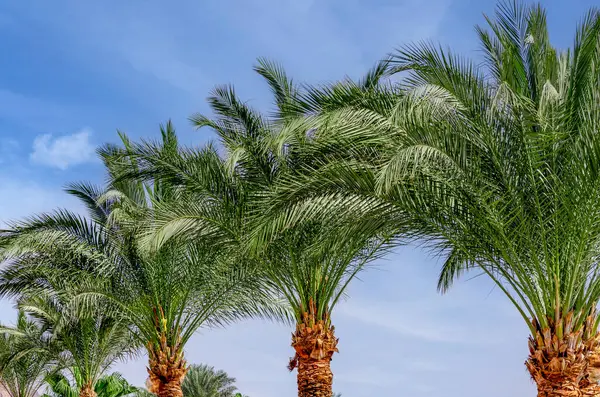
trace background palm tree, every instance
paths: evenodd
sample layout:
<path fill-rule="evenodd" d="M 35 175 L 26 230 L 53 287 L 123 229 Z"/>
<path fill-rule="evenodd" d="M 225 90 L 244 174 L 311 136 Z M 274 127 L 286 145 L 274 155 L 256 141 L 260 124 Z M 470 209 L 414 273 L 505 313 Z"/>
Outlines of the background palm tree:
<path fill-rule="evenodd" d="M 137 346 L 130 333 L 127 322 L 120 318 L 107 314 L 107 305 L 86 306 L 85 310 L 76 311 L 68 306 L 77 290 L 69 288 L 64 291 L 49 288 L 47 283 L 46 288 L 33 295 L 31 290 L 19 299 L 18 306 L 39 323 L 46 331 L 51 339 L 53 349 L 58 355 L 59 365 L 68 369 L 74 379 L 78 388 L 78 394 L 83 397 L 95 396 L 97 383 L 111 366 L 117 361 L 131 356 L 135 351 Z M 55 278 L 45 279 L 49 282 Z"/>
<path fill-rule="evenodd" d="M 0 327 L 0 385 L 10 397 L 34 397 L 43 386 L 45 377 L 53 370 L 55 363 L 55 357 L 49 353 L 49 349 L 45 348 L 48 343 L 47 337 L 41 327 L 33 321 L 29 320 L 23 311 L 19 311 L 17 319 L 16 327 Z"/>
<path fill-rule="evenodd" d="M 78 250 L 84 247 L 78 242 L 77 250 L 70 251 L 66 245 L 57 241 L 71 233 L 73 237 L 96 237 L 84 221 L 73 214 L 65 212 L 57 212 L 55 217 L 45 216 L 31 219 L 29 223 L 21 224 L 11 231 L 5 231 L 0 240 L 3 250 L 0 255 L 11 261 L 0 270 L 0 295 L 16 298 L 18 307 L 38 324 L 50 341 L 43 346 L 32 345 L 31 349 L 52 348 L 46 353 L 55 357 L 58 369 L 64 368 L 69 370 L 77 385 L 81 396 L 95 396 L 95 384 L 115 362 L 133 354 L 139 347 L 131 334 L 128 321 L 119 314 L 111 313 L 112 307 L 104 302 L 81 306 L 74 301 L 77 296 L 92 289 L 99 289 L 102 278 L 90 271 L 94 266 L 94 261 L 86 254 Z M 89 193 L 89 189 L 84 185 L 74 185 L 69 188 L 69 193 L 79 196 Z M 45 240 L 42 235 L 54 233 L 54 239 Z M 54 241 L 56 245 L 49 245 L 47 241 Z M 66 232 L 60 238 L 58 232 Z"/>
<path fill-rule="evenodd" d="M 72 384 L 68 377 L 60 373 L 54 373 L 47 377 L 46 381 L 50 389 L 50 394 L 45 394 L 41 397 L 78 397 L 81 388 L 85 381 L 78 370 L 72 370 L 71 374 L 74 380 L 74 384 Z M 122 397 L 136 393 L 138 389 L 127 382 L 120 373 L 116 372 L 109 375 L 103 376 L 97 380 L 94 386 L 94 390 L 97 397 Z"/>
<path fill-rule="evenodd" d="M 540 6 L 523 6 L 517 3 L 501 3 L 494 20 L 488 18 L 489 30 L 477 28 L 486 59 L 484 67 L 429 44 L 409 45 L 395 53 L 390 72 L 409 71 L 402 84 L 404 92 L 388 114 L 361 107 L 341 108 L 309 119 L 304 126 L 292 126 L 301 132 L 309 126 L 314 129 L 315 151 L 337 145 L 347 149 L 299 177 L 282 184 L 272 204 L 272 222 L 264 227 L 263 236 L 275 227 L 282 230 L 315 217 L 338 216 L 340 211 L 352 213 L 364 232 L 393 233 L 399 237 L 423 238 L 447 257 L 438 283 L 444 292 L 462 272 L 476 267 L 491 278 L 513 303 L 531 330 L 527 367 L 537 385 L 539 396 L 595 395 L 599 392 L 591 369 L 598 344 L 596 307 L 600 294 L 597 247 L 600 235 L 598 184 L 600 143 L 597 132 L 599 88 L 600 22 L 598 12 L 591 11 L 579 26 L 573 49 L 559 54 L 549 43 L 545 12 Z"/>
<path fill-rule="evenodd" d="M 191 365 L 182 386 L 183 393 L 184 397 L 235 397 L 237 390 L 235 383 L 235 378 L 230 377 L 227 373 L 221 370 L 216 370 L 212 367 L 201 364 L 199 365 Z"/>
<path fill-rule="evenodd" d="M 168 206 L 183 198 L 169 184 L 156 180 L 147 183 L 143 180 L 115 178 L 125 170 L 136 170 L 136 162 L 121 162 L 124 149 L 109 145 L 100 151 L 111 182 L 107 188 L 102 189 L 86 184 L 74 184 L 69 190 L 88 207 L 89 217 L 85 218 L 65 210 L 39 216 L 17 224 L 3 234 L 0 242 L 3 258 L 12 260 L 10 267 L 3 271 L 5 291 L 37 294 L 41 290 L 52 294 L 51 285 L 58 280 L 65 284 L 63 290 L 74 292 L 72 306 L 80 313 L 92 313 L 91 320 L 101 318 L 95 308 L 101 307 L 108 315 L 117 317 L 126 323 L 137 343 L 146 347 L 149 357 L 148 371 L 152 385 L 151 390 L 161 397 L 181 396 L 181 383 L 187 370 L 183 354 L 184 345 L 199 327 L 221 325 L 245 316 L 261 316 L 278 315 L 278 309 L 260 287 L 251 270 L 230 259 L 228 253 L 207 236 L 188 244 L 163 244 L 159 250 L 144 250 L 142 244 L 146 231 L 156 220 L 154 206 Z M 177 142 L 170 123 L 163 131 L 162 155 L 177 149 Z M 122 135 L 124 147 L 129 145 L 128 139 Z"/>

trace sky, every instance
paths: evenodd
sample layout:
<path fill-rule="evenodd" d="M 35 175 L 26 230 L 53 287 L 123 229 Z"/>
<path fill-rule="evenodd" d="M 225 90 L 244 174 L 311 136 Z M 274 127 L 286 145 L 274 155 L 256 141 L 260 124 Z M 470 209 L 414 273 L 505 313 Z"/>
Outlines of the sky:
<path fill-rule="evenodd" d="M 94 153 L 99 144 L 118 141 L 117 129 L 134 138 L 157 138 L 160 124 L 172 119 L 184 144 L 201 145 L 214 137 L 207 131 L 194 131 L 186 119 L 194 112 L 209 113 L 205 100 L 213 86 L 231 83 L 251 105 L 267 112 L 271 107 L 268 88 L 251 69 L 259 56 L 280 62 L 297 82 L 320 83 L 362 75 L 371 65 L 399 46 L 421 40 L 432 40 L 472 58 L 479 55 L 473 25 L 484 23 L 483 13 L 492 14 L 495 2 L 479 0 L 183 0 L 172 2 L 154 0 L 102 1 L 0 1 L 0 129 L 0 226 L 11 220 L 60 207 L 81 211 L 77 202 L 62 192 L 66 183 L 87 179 L 101 184 L 105 175 Z M 417 246 L 402 247 L 364 272 L 350 287 L 348 297 L 333 316 L 341 350 L 333 358 L 334 390 L 345 397 L 402 396 L 462 397 L 534 395 L 534 387 L 523 364 L 527 355 L 527 330 L 524 322 L 498 289 L 483 277 L 465 277 L 444 297 L 436 292 L 435 285 L 440 262 Z M 189 343 L 185 352 L 189 362 L 210 364 L 236 377 L 239 390 L 251 397 L 293 396 L 296 392 L 295 374 L 285 368 L 292 353 L 289 327 L 250 320 L 224 329 L 202 330 Z M 563 49 L 571 44 L 577 22 L 594 1 L 546 1 L 553 43 Z M 144 356 L 114 367 L 136 385 L 143 385 L 146 377 Z M 0 301 L 0 322 L 8 323 L 16 317 L 10 301 Z"/>

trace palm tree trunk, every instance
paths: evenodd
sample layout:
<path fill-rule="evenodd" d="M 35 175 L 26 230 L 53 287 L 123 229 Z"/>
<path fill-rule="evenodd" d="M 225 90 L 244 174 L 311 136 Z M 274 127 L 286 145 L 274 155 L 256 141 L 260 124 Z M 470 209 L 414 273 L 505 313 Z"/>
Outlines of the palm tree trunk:
<path fill-rule="evenodd" d="M 589 337 L 586 337 L 586 330 L 592 329 L 592 320 L 588 319 L 585 325 L 578 330 L 573 330 L 572 325 L 573 314 L 569 313 L 564 319 L 559 319 L 558 326 L 549 321 L 550 327 L 542 329 L 534 319 L 533 324 L 537 331 L 534 335 L 529 337 L 529 347 L 530 353 L 525 365 L 536 383 L 539 397 L 580 397 L 584 395 L 580 387 L 587 374 L 588 363 L 587 362 L 590 351 Z"/>
<path fill-rule="evenodd" d="M 531 375 L 537 386 L 538 393 L 538 397 L 582 397 L 583 395 L 579 385 L 585 374 L 586 363 L 585 362 L 585 356 L 580 349 L 567 347 L 563 342 L 558 350 L 554 346 L 546 347 L 533 344 L 534 338 L 530 338 L 530 353 L 526 365 Z M 560 354 L 560 348 L 565 349 L 565 354 Z"/>
<path fill-rule="evenodd" d="M 600 397 L 600 333 L 591 341 L 587 358 L 587 366 L 586 373 L 580 384 L 580 388 L 584 397 Z"/>
<path fill-rule="evenodd" d="M 299 359 L 298 364 L 298 372 L 297 376 L 298 392 L 298 397 L 330 397 L 333 395 L 332 388 L 333 375 L 330 366 L 330 360 L 310 360 Z"/>
<path fill-rule="evenodd" d="M 159 347 L 152 343 L 148 343 L 149 363 L 147 370 L 149 374 L 149 391 L 155 394 L 159 397 L 183 397 L 181 386 L 187 371 L 186 363 L 183 357 L 183 353 L 179 341 L 173 348 L 167 345 L 165 336 L 163 333 Z"/>
<path fill-rule="evenodd" d="M 79 394 L 79 397 L 97 397 L 97 395 L 92 384 L 91 383 L 87 383 L 81 387 Z"/>
<path fill-rule="evenodd" d="M 332 388 L 333 374 L 330 368 L 330 364 L 333 354 L 338 351 L 337 348 L 338 339 L 335 338 L 333 326 L 327 324 L 330 322 L 326 320 L 315 320 L 315 316 L 304 313 L 302 322 L 297 325 L 296 330 L 292 335 L 292 347 L 297 351 L 288 368 L 291 370 L 298 368 L 297 380 L 299 397 L 330 397 L 333 395 Z"/>

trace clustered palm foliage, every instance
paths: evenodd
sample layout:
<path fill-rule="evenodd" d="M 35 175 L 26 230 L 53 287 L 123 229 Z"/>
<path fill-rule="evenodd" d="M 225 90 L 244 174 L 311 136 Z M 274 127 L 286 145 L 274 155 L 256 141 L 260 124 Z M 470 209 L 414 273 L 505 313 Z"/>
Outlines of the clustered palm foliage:
<path fill-rule="evenodd" d="M 41 292 L 37 295 L 24 297 L 19 300 L 18 305 L 23 310 L 33 319 L 49 331 L 50 341 L 53 350 L 59 354 L 59 361 L 61 365 L 71 369 L 72 374 L 80 390 L 86 387 L 93 389 L 104 373 L 117 361 L 126 357 L 134 351 L 136 345 L 129 332 L 126 322 L 107 314 L 108 307 L 101 305 L 87 307 L 85 311 L 77 312 L 65 306 L 69 297 L 62 294 L 63 291 Z"/>
<path fill-rule="evenodd" d="M 191 365 L 187 375 L 182 385 L 182 390 L 185 397 L 235 397 L 237 389 L 235 385 L 235 378 L 230 377 L 227 373 L 221 370 L 216 370 L 212 367 L 204 365 Z"/>
<path fill-rule="evenodd" d="M 231 395 L 230 378 L 198 367 L 187 367 L 182 353 L 186 342 L 202 326 L 224 325 L 241 318 L 260 317 L 294 322 L 292 369 L 297 367 L 299 396 L 332 396 L 329 362 L 338 345 L 330 315 L 354 278 L 372 260 L 386 253 L 388 248 L 412 240 L 423 241 L 445 258 L 437 288 L 444 293 L 465 271 L 476 270 L 491 278 L 523 317 L 531 333 L 527 366 L 541 396 L 600 395 L 596 367 L 600 368 L 600 341 L 596 308 L 600 298 L 600 133 L 600 13 L 592 9 L 579 25 L 572 48 L 562 52 L 551 45 L 544 8 L 507 2 L 499 5 L 494 19 L 486 17 L 487 27 L 477 27 L 484 62 L 477 62 L 427 42 L 401 47 L 357 81 L 348 79 L 318 87 L 295 84 L 278 65 L 261 59 L 255 69 L 271 88 L 276 109 L 266 116 L 240 100 L 232 86 L 216 87 L 208 100 L 214 116 L 192 115 L 193 126 L 214 131 L 218 141 L 199 148 L 180 147 L 171 122 L 161 129 L 161 141 L 132 142 L 122 134 L 122 145 L 107 145 L 99 150 L 109 177 L 105 188 L 78 183 L 68 189 L 90 209 L 87 218 L 64 210 L 22 221 L 0 235 L 0 259 L 11 261 L 0 274 L 0 293 L 17 298 L 19 307 L 49 335 L 50 348 L 38 352 L 61 351 L 59 362 L 70 362 L 89 389 L 121 354 L 104 348 L 120 340 L 128 354 L 144 346 L 148 354 L 151 391 L 165 397 L 193 395 L 194 383 L 213 384 L 200 395 Z M 7 370 L 27 356 L 19 353 L 8 361 Z"/>
<path fill-rule="evenodd" d="M 85 383 L 84 379 L 79 371 L 75 369 L 71 375 L 75 382 L 71 382 L 68 377 L 59 372 L 52 374 L 45 379 L 50 389 L 50 393 L 41 397 L 78 397 L 80 390 Z M 118 372 L 113 374 L 102 376 L 95 382 L 94 391 L 98 397 L 122 397 L 134 394 L 139 389 L 131 385 Z"/>
<path fill-rule="evenodd" d="M 23 311 L 19 311 L 15 328 L 0 327 L 1 334 L 0 339 L 0 385 L 10 397 L 34 397 L 44 385 L 44 380 L 54 369 L 53 363 L 55 359 L 51 352 L 50 344 L 43 328 L 28 318 Z"/>
<path fill-rule="evenodd" d="M 486 60 L 485 67 L 427 43 L 402 48 L 391 58 L 388 73 L 411 71 L 403 83 L 403 94 L 392 107 L 347 106 L 319 114 L 293 129 L 315 128 L 318 151 L 333 146 L 347 149 L 300 177 L 289 178 L 273 199 L 273 206 L 283 211 L 268 228 L 278 230 L 315 217 L 337 213 L 331 209 L 348 211 L 364 222 L 381 222 L 382 217 L 391 229 L 404 232 L 407 221 L 418 237 L 424 237 L 449 254 L 438 285 L 444 291 L 461 272 L 476 265 L 490 276 L 504 280 L 500 284 L 526 319 L 537 318 L 544 328 L 549 320 L 574 310 L 584 315 L 575 321 L 581 325 L 594 307 L 600 291 L 595 279 L 598 232 L 598 133 L 598 67 L 600 20 L 596 12 L 591 12 L 580 25 L 573 50 L 560 53 L 549 44 L 545 13 L 540 7 L 501 6 L 496 21 L 490 21 L 490 32 L 478 27 Z M 270 235 L 266 230 L 258 238 Z"/>

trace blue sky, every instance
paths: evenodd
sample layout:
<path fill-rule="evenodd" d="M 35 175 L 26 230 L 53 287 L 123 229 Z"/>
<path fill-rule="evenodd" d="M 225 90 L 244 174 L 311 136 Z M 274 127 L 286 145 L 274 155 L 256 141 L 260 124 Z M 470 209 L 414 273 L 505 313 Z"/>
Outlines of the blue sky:
<path fill-rule="evenodd" d="M 467 55 L 478 56 L 473 24 L 483 23 L 482 12 L 493 12 L 494 2 L 471 0 L 298 0 L 112 1 L 38 1 L 1 2 L 0 7 L 0 156 L 0 223 L 59 206 L 78 210 L 77 204 L 60 191 L 66 182 L 83 179 L 102 182 L 102 170 L 93 153 L 98 144 L 117 140 L 117 128 L 135 138 L 158 136 L 158 124 L 172 118 L 184 142 L 198 145 L 211 138 L 210 133 L 193 131 L 186 119 L 193 112 L 208 112 L 204 99 L 215 84 L 234 83 L 241 96 L 260 109 L 269 110 L 268 90 L 251 68 L 257 57 L 264 56 L 282 63 L 295 80 L 316 83 L 360 75 L 374 62 L 401 44 L 428 38 L 446 44 Z M 342 304 L 334 317 L 341 352 L 333 358 L 334 389 L 347 397 L 389 396 L 500 397 L 535 393 L 523 364 L 527 353 L 527 329 L 503 295 L 482 277 L 458 283 L 446 297 L 436 294 L 435 283 L 439 263 L 417 247 L 404 247 L 377 264 L 350 287 L 350 299 Z M 191 341 L 186 352 L 189 362 L 204 362 L 223 369 L 237 378 L 240 389 L 251 397 L 295 395 L 295 375 L 286 370 L 291 330 L 279 325 L 248 321 L 223 330 L 204 330 Z M 594 1 L 545 1 L 548 11 L 554 44 L 566 48 L 572 41 L 575 24 Z M 116 367 L 136 384 L 143 385 L 146 375 L 143 357 Z M 10 302 L 0 302 L 0 322 L 12 321 L 14 313 Z"/>

